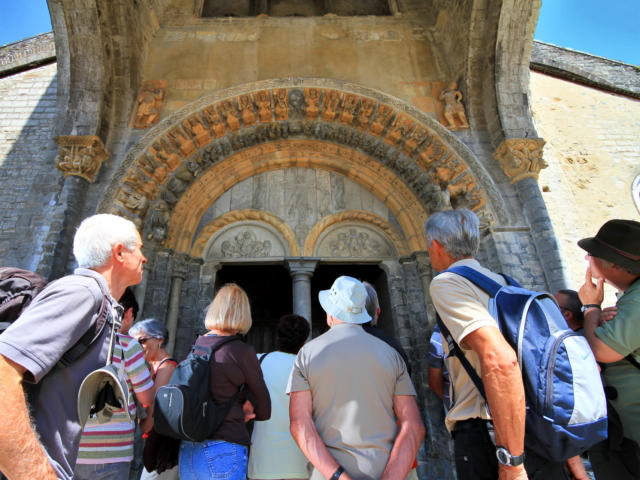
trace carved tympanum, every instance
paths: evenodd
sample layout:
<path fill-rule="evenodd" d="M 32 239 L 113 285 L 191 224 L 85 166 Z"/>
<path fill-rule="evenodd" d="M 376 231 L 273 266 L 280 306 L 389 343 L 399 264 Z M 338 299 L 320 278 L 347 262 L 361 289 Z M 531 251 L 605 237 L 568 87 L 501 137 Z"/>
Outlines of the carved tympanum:
<path fill-rule="evenodd" d="M 81 177 L 93 184 L 95 180 L 102 163 L 109 155 L 99 137 L 95 136 L 59 136 L 54 138 L 59 148 L 58 154 L 55 160 L 55 167 L 62 172 L 65 177 L 72 175 Z"/>
<path fill-rule="evenodd" d="M 247 258 L 266 257 L 270 256 L 272 246 L 270 241 L 268 240 L 261 241 L 257 240 L 255 233 L 250 230 L 245 230 L 233 238 L 233 240 L 224 240 L 221 245 L 222 256 L 226 258 Z"/>
<path fill-rule="evenodd" d="M 497 149 L 494 155 L 499 162 L 504 172 L 511 180 L 514 183 L 524 178 L 529 177 L 537 178 L 541 169 L 548 166 L 543 157 L 543 148 L 545 141 L 539 138 L 525 138 L 517 139 L 513 138 L 504 140 Z"/>

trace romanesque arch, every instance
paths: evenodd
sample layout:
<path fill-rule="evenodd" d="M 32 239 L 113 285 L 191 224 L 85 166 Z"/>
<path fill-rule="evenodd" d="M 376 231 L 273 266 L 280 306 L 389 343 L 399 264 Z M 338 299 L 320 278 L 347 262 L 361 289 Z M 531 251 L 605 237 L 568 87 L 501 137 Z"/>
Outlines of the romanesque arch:
<path fill-rule="evenodd" d="M 131 149 L 115 173 L 98 209 L 125 215 L 141 226 L 147 239 L 178 252 L 189 253 L 197 240 L 194 236 L 202 215 L 219 196 L 237 182 L 264 171 L 294 167 L 323 169 L 338 173 L 366 188 L 389 207 L 400 226 L 401 250 L 416 251 L 425 250 L 421 227 L 430 212 L 453 206 L 468 206 L 477 212 L 486 224 L 509 221 L 503 201 L 489 175 L 466 146 L 430 117 L 401 101 L 370 89 L 325 79 L 291 79 L 260 82 L 230 89 L 202 98 L 171 115 L 153 128 Z"/>

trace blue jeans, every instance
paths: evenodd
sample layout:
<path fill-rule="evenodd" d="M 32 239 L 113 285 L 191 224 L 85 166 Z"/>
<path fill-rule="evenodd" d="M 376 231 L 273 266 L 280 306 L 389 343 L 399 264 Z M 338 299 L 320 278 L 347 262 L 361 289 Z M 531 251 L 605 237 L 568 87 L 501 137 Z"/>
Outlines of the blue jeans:
<path fill-rule="evenodd" d="M 248 456 L 248 450 L 246 446 L 227 442 L 220 440 L 209 440 L 197 443 L 185 441 L 181 442 L 179 457 L 179 471 L 181 480 L 206 480 L 210 479 L 231 480 L 246 480 Z"/>

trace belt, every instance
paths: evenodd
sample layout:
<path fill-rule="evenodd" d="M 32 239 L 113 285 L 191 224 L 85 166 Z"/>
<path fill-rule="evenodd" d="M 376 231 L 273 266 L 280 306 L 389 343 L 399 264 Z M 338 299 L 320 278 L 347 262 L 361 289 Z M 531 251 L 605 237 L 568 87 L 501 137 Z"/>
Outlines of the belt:
<path fill-rule="evenodd" d="M 479 418 L 473 418 L 460 421 L 456 421 L 452 434 L 455 435 L 455 433 L 463 431 L 473 431 L 471 430 L 480 431 L 486 431 L 487 425 L 491 423 L 491 420 L 487 420 Z"/>

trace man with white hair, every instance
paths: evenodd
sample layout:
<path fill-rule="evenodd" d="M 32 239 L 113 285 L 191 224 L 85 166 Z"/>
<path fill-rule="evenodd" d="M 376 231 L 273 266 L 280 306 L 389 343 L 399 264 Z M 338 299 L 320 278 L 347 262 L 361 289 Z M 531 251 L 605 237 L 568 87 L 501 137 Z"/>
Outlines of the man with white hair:
<path fill-rule="evenodd" d="M 72 479 L 82 429 L 77 412 L 77 397 L 81 382 L 90 372 L 106 364 L 111 328 L 118 328 L 122 310 L 115 299 L 121 297 L 126 287 L 141 282 L 145 259 L 141 251 L 142 239 L 133 222 L 114 215 L 100 214 L 84 219 L 74 237 L 73 252 L 79 266 L 74 273 L 51 283 L 40 293 L 22 314 L 0 337 L 0 401 L 3 413 L 0 417 L 0 470 L 13 480 L 40 479 Z M 104 320 L 104 329 L 94 328 Z"/>
<path fill-rule="evenodd" d="M 453 435 L 457 476 L 459 480 L 512 480 L 519 479 L 552 480 L 567 479 L 562 463 L 550 462 L 525 448 L 525 393 L 516 353 L 503 336 L 489 311 L 489 295 L 464 277 L 445 270 L 455 266 L 467 266 L 503 285 L 507 284 L 503 277 L 482 266 L 474 257 L 478 250 L 480 238 L 478 217 L 469 209 L 440 211 L 430 216 L 425 225 L 428 252 L 433 269 L 440 272 L 430 283 L 430 292 L 436 311 L 471 365 L 481 377 L 487 398 L 486 402 L 458 359 L 449 353 L 448 342 L 442 342 L 453 391 L 453 402 L 445 420 L 447 428 Z"/>
<path fill-rule="evenodd" d="M 365 309 L 367 294 L 362 283 L 351 277 L 343 276 L 336 279 L 330 290 L 319 292 L 320 304 L 327 314 L 328 332 L 305 344 L 297 355 L 287 388 L 290 399 L 290 431 L 301 450 L 314 467 L 310 480 L 333 480 L 370 479 L 393 480 L 404 479 L 411 468 L 425 432 L 415 398 L 415 391 L 408 375 L 405 364 L 398 352 L 383 341 L 365 332 L 361 325 L 372 319 Z"/>

